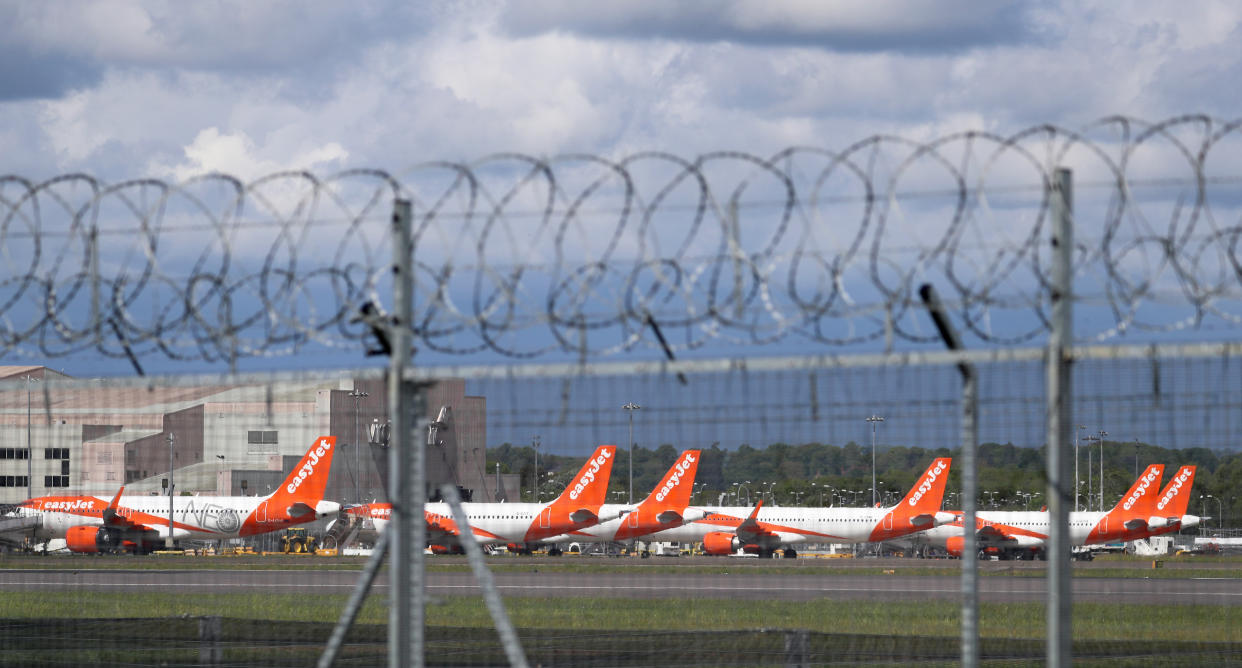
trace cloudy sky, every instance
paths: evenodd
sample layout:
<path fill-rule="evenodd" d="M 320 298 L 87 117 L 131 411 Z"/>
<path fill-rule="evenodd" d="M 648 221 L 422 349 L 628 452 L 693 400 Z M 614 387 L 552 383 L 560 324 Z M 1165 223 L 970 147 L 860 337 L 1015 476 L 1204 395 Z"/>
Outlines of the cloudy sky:
<path fill-rule="evenodd" d="M 217 170 L 249 180 L 278 170 L 309 169 L 321 174 L 367 166 L 396 172 L 429 160 L 470 161 L 504 151 L 546 156 L 584 152 L 615 158 L 655 149 L 687 157 L 710 151 L 740 150 L 769 156 L 788 146 L 843 148 L 867 136 L 886 133 L 918 140 L 972 128 L 1006 135 L 1044 122 L 1074 129 L 1115 113 L 1153 121 L 1193 112 L 1228 120 L 1242 116 L 1242 3 L 1227 1 L 1050 0 L 1041 2 L 954 0 L 802 0 L 454 1 L 362 0 L 350 3 L 304 0 L 182 2 L 170 0 L 0 0 L 0 172 L 37 181 L 80 171 L 111 182 L 146 177 L 181 179 Z M 22 296 L 31 313 L 14 328 L 43 327 L 43 294 L 30 289 Z M 69 372 L 130 373 L 120 356 L 103 365 L 70 366 Z M 27 347 L 25 360 L 49 362 L 41 352 Z M 1219 436 L 1224 443 L 1238 432 L 1232 426 Z"/>
<path fill-rule="evenodd" d="M 615 157 L 653 148 L 686 155 L 727 148 L 769 153 L 790 145 L 842 146 L 870 134 L 891 132 L 917 138 L 970 127 L 1008 133 L 1043 121 L 1074 127 L 1113 113 L 1154 120 L 1192 111 L 1233 119 L 1239 103 L 1242 6 L 1229 2 L 1005 2 L 878 0 L 851 3 L 798 0 L 584 3 L 565 0 L 432 2 L 172 1 L 46 1 L 0 3 L 0 171 L 36 179 L 79 170 L 110 180 L 147 176 L 181 178 L 214 169 L 249 177 L 282 168 L 310 168 L 320 172 L 362 166 L 396 169 L 429 159 L 469 160 L 502 150 L 544 155 L 583 151 Z"/>

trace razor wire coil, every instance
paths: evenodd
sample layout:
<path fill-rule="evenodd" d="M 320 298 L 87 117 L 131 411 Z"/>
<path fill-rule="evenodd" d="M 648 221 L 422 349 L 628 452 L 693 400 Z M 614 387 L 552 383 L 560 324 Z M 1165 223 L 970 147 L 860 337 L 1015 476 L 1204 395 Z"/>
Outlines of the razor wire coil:
<path fill-rule="evenodd" d="M 599 357 L 656 346 L 658 326 L 673 354 L 715 345 L 843 347 L 884 341 L 931 342 L 936 338 L 918 309 L 918 285 L 934 283 L 967 336 L 994 346 L 1035 342 L 1047 332 L 1048 220 L 1053 170 L 1074 169 L 1076 338 L 1087 340 L 1236 328 L 1242 320 L 1242 176 L 1228 172 L 1242 154 L 1239 122 L 1184 115 L 1154 124 L 1117 116 L 1074 130 L 1043 124 L 1006 136 L 972 130 L 919 141 L 884 135 L 870 136 L 839 150 L 795 146 L 766 157 L 727 150 L 690 158 L 650 151 L 615 160 L 581 153 L 545 158 L 503 152 L 468 163 L 427 162 L 399 172 L 356 168 L 327 176 L 291 170 L 246 181 L 232 175 L 210 174 L 180 182 L 147 178 L 111 183 L 78 173 L 36 182 L 17 176 L 0 177 L 0 354 L 56 358 L 82 353 L 215 362 L 286 355 L 317 349 L 358 349 L 370 333 L 358 314 L 363 303 L 387 311 L 392 258 L 387 223 L 395 197 L 414 203 L 415 345 L 439 355 L 532 359 L 555 353 Z"/>

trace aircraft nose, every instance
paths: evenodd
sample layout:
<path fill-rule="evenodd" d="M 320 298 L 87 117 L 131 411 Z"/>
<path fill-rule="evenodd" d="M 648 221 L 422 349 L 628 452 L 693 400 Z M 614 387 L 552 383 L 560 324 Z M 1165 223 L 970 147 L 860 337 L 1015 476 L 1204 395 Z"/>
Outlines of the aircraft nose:
<path fill-rule="evenodd" d="M 956 520 L 956 514 L 944 511 L 937 511 L 935 514 L 935 524 L 937 526 L 950 523 Z"/>

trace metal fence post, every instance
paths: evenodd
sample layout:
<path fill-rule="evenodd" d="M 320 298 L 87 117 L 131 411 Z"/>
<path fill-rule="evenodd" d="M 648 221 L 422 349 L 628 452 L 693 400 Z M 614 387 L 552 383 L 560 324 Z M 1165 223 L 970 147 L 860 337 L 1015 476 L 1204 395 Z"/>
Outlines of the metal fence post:
<path fill-rule="evenodd" d="M 474 538 L 472 529 L 456 488 L 453 484 L 446 484 L 441 487 L 441 495 L 449 506 L 459 533 L 459 541 L 482 592 L 484 601 L 492 618 L 510 666 L 517 668 L 526 668 L 528 664 L 515 630 L 507 614 L 491 573 L 487 567 L 483 553 Z"/>
<path fill-rule="evenodd" d="M 962 393 L 961 450 L 957 465 L 960 473 L 963 537 L 961 572 L 961 593 L 962 597 L 960 645 L 961 667 L 974 668 L 979 661 L 978 609 L 978 572 L 976 522 L 977 500 L 978 394 L 977 372 L 972 362 L 962 361 L 957 365 L 963 382 Z M 919 293 L 947 347 L 958 352 L 964 348 L 956 331 L 953 327 L 932 284 L 925 284 L 920 287 Z"/>
<path fill-rule="evenodd" d="M 1048 480 L 1046 495 L 1049 513 L 1047 625 L 1046 652 L 1047 665 L 1051 667 L 1070 666 L 1072 654 L 1071 548 L 1069 544 L 1068 509 L 1073 494 L 1067 485 L 1071 475 L 1067 450 L 1070 442 L 1072 419 L 1071 411 L 1072 263 L 1073 236 L 1072 231 L 1072 175 L 1069 169 L 1057 168 L 1051 185 L 1050 212 L 1052 227 L 1052 272 L 1050 288 L 1051 309 L 1050 332 L 1046 364 L 1046 410 L 1047 414 L 1046 465 Z"/>
<path fill-rule="evenodd" d="M 392 277 L 393 281 L 394 313 L 388 328 L 391 347 L 390 367 L 387 379 L 393 443 L 389 453 L 390 475 L 390 498 L 393 502 L 390 576 L 389 665 L 393 668 L 424 665 L 423 641 L 424 605 L 423 588 L 423 534 L 422 504 L 425 499 L 422 442 L 414 436 L 414 409 L 416 388 L 404 378 L 412 356 L 412 322 L 413 272 L 411 232 L 412 220 L 410 201 L 397 199 L 394 204 L 391 234 L 393 253 Z"/>
<path fill-rule="evenodd" d="M 220 665 L 223 660 L 223 650 L 221 643 L 223 633 L 222 628 L 222 618 L 218 616 L 205 616 L 198 618 L 199 626 L 199 665 L 206 666 L 213 666 Z"/>
<path fill-rule="evenodd" d="M 808 658 L 809 632 L 805 630 L 794 630 L 784 632 L 784 668 L 805 668 L 810 665 Z"/>

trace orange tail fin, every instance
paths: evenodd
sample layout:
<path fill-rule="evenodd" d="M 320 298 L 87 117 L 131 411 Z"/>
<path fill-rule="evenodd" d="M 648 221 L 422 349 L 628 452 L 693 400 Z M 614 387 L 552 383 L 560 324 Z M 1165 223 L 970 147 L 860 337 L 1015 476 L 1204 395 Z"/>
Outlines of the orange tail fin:
<path fill-rule="evenodd" d="M 336 447 L 336 436 L 322 436 L 317 439 L 290 474 L 272 495 L 269 502 L 276 508 L 284 508 L 299 503 L 305 504 L 313 509 L 318 501 L 323 499 Z"/>
<path fill-rule="evenodd" d="M 951 458 L 936 458 L 894 510 L 894 516 L 903 517 L 925 514 L 933 514 L 940 510 L 951 463 Z"/>
<path fill-rule="evenodd" d="M 657 485 L 653 491 L 640 505 L 654 508 L 658 510 L 669 509 L 680 511 L 689 505 L 701 452 L 697 450 L 686 450 L 678 459 Z"/>
<path fill-rule="evenodd" d="M 1181 517 L 1187 513 L 1196 469 L 1193 465 L 1181 466 L 1162 491 L 1156 502 L 1154 515 L 1161 517 Z"/>
<path fill-rule="evenodd" d="M 599 507 L 605 502 L 610 474 L 615 457 L 616 445 L 601 445 L 596 449 L 573 479 L 570 484 L 552 503 L 551 507 L 573 507 L 570 509 L 590 509 L 597 514 Z"/>
<path fill-rule="evenodd" d="M 1148 466 L 1114 508 L 1108 512 L 1110 516 L 1124 520 L 1139 518 L 1146 521 L 1155 509 L 1160 482 L 1163 472 L 1163 465 L 1154 464 Z"/>

